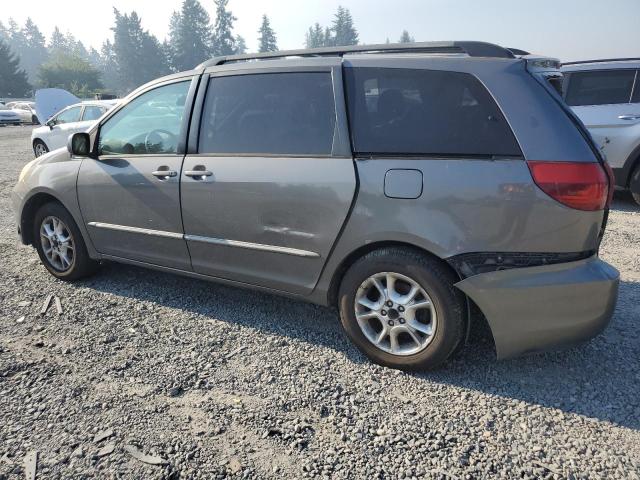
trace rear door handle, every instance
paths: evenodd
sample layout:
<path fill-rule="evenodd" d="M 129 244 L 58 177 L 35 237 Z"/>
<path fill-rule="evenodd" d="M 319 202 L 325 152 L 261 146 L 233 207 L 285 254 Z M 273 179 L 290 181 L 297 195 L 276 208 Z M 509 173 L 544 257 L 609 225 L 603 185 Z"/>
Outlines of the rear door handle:
<path fill-rule="evenodd" d="M 210 171 L 206 170 L 188 170 L 184 172 L 184 175 L 192 178 L 201 180 L 214 174 Z"/>
<path fill-rule="evenodd" d="M 152 175 L 162 180 L 165 180 L 177 176 L 177 172 L 173 170 L 158 170 L 152 172 Z"/>
<path fill-rule="evenodd" d="M 640 114 L 624 114 L 626 115 L 621 115 L 617 117 L 621 120 L 640 120 Z"/>

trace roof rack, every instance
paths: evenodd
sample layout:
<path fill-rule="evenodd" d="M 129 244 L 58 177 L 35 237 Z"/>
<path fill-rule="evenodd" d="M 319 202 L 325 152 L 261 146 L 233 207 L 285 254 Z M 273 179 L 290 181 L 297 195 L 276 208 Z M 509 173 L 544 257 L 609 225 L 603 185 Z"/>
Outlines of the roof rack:
<path fill-rule="evenodd" d="M 271 52 L 225 56 L 218 56 L 202 63 L 197 68 L 203 68 L 241 61 L 275 59 L 289 57 L 306 57 L 341 56 L 352 53 L 431 53 L 454 54 L 465 54 L 472 57 L 514 58 L 514 54 L 510 50 L 491 43 L 472 41 L 451 41 L 447 42 L 422 42 L 398 44 L 380 44 L 328 47 Z"/>
<path fill-rule="evenodd" d="M 562 65 L 573 65 L 582 64 L 597 63 L 629 61 L 640 61 L 640 58 L 611 58 L 609 59 L 584 60 L 579 61 L 563 62 Z"/>

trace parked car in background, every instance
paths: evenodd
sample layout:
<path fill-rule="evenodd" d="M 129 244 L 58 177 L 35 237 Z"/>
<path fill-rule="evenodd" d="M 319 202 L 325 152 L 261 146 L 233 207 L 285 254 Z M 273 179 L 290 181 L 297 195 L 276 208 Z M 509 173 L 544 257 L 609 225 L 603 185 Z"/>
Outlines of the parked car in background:
<path fill-rule="evenodd" d="M 552 65 L 517 57 L 508 49 L 478 41 L 340 47 L 215 58 L 189 71 L 161 78 L 139 88 L 86 132 L 76 133 L 64 148 L 28 163 L 11 195 L 22 243 L 35 246 L 46 269 L 58 279 L 75 280 L 94 272 L 100 260 L 109 260 L 279 293 L 338 308 L 344 330 L 363 353 L 379 364 L 400 368 L 434 368 L 464 346 L 476 306 L 487 318 L 500 358 L 566 345 L 593 337 L 608 324 L 616 304 L 619 273 L 597 256 L 613 191 L 613 177 L 588 133 L 567 107 L 548 77 Z"/>
<path fill-rule="evenodd" d="M 13 110 L 9 108 L 4 104 L 0 104 L 0 126 L 13 125 L 21 125 L 21 119 L 19 115 Z"/>
<path fill-rule="evenodd" d="M 22 102 L 10 102 L 5 105 L 14 111 L 20 118 L 22 123 L 36 125 L 40 123 L 36 114 L 35 107 L 35 102 Z"/>
<path fill-rule="evenodd" d="M 99 118 L 118 102 L 115 100 L 104 100 L 100 101 L 87 101 L 68 106 L 50 118 L 43 126 L 34 129 L 31 136 L 32 145 L 36 158 L 48 152 L 65 146 L 70 135 L 74 133 L 84 131 L 91 127 L 95 122 Z"/>
<path fill-rule="evenodd" d="M 640 206 L 640 58 L 638 59 L 619 59 L 572 62 L 563 64 L 562 70 L 564 74 L 564 97 L 566 102 L 587 127 L 594 139 L 599 145 L 613 169 L 617 186 L 632 193 L 634 199 Z"/>

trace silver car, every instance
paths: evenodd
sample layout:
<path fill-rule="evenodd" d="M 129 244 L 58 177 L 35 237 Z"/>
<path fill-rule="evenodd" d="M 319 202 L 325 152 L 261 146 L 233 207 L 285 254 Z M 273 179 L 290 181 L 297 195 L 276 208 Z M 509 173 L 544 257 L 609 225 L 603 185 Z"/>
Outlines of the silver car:
<path fill-rule="evenodd" d="M 548 62 L 517 57 L 508 49 L 476 41 L 330 48 L 215 58 L 189 71 L 165 77 L 139 88 L 87 132 L 71 135 L 67 149 L 48 153 L 26 165 L 14 190 L 13 200 L 21 242 L 35 246 L 45 267 L 57 278 L 73 281 L 94 272 L 100 261 L 115 261 L 282 294 L 338 309 L 347 336 L 374 362 L 398 368 L 434 368 L 463 347 L 477 308 L 487 317 L 499 358 L 566 345 L 593 337 L 608 324 L 616 303 L 619 275 L 615 269 L 597 257 L 613 189 L 610 172 L 583 126 L 575 119 L 550 81 L 558 78 Z"/>
<path fill-rule="evenodd" d="M 640 204 L 640 58 L 636 59 L 615 59 L 583 61 L 563 64 L 565 99 L 589 130 L 597 144 L 599 145 L 613 169 L 617 187 L 630 191 L 636 202 Z"/>

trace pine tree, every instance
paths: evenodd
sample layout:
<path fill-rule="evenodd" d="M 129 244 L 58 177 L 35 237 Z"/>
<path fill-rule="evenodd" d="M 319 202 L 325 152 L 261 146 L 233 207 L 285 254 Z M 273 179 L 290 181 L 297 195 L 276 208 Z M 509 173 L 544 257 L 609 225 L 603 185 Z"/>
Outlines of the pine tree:
<path fill-rule="evenodd" d="M 19 59 L 11 50 L 9 46 L 4 40 L 0 39 L 0 96 L 7 97 L 25 97 L 32 88 L 28 82 L 26 72 L 19 67 L 20 63 Z"/>
<path fill-rule="evenodd" d="M 411 36 L 407 30 L 403 30 L 402 34 L 399 40 L 399 43 L 414 43 L 415 41 L 414 37 Z"/>
<path fill-rule="evenodd" d="M 276 36 L 274 31 L 270 25 L 270 21 L 265 13 L 262 17 L 262 23 L 260 28 L 258 32 L 260 34 L 259 41 L 259 52 L 270 52 L 278 50 Z"/>
<path fill-rule="evenodd" d="M 211 57 L 210 37 L 211 31 L 210 18 L 198 0 L 184 0 L 180 12 L 175 12 L 171 17 L 168 47 L 171 66 L 174 71 L 189 70 Z"/>
<path fill-rule="evenodd" d="M 228 0 L 214 0 L 216 7 L 216 19 L 214 24 L 212 40 L 212 48 L 214 56 L 230 55 L 234 54 L 236 50 L 236 42 L 232 33 L 233 27 L 233 23 L 236 19 L 231 12 L 227 10 Z"/>
<path fill-rule="evenodd" d="M 333 22 L 331 30 L 333 34 L 333 44 L 337 46 L 356 45 L 358 42 L 358 34 L 353 24 L 353 20 L 349 10 L 341 6 L 339 6 Z"/>
<path fill-rule="evenodd" d="M 118 74 L 118 67 L 113 44 L 107 39 L 102 45 L 100 53 L 100 61 L 99 68 L 104 86 L 108 90 L 115 93 L 120 91 L 120 88 Z"/>
<path fill-rule="evenodd" d="M 247 48 L 245 39 L 242 36 L 238 35 L 235 38 L 235 54 L 244 54 L 247 52 Z"/>
<path fill-rule="evenodd" d="M 315 23 L 315 25 L 309 28 L 306 34 L 305 44 L 306 48 L 316 48 L 325 46 L 325 35 L 322 28 L 319 23 Z"/>
<path fill-rule="evenodd" d="M 68 37 L 63 34 L 57 26 L 55 26 L 50 38 L 47 48 L 48 48 L 48 55 L 53 56 L 62 53 L 69 54 L 72 50 L 72 46 L 68 42 Z"/>
<path fill-rule="evenodd" d="M 37 70 L 47 59 L 48 54 L 46 49 L 44 36 L 30 18 L 27 18 L 25 26 L 17 32 L 13 32 L 10 36 L 10 45 L 12 49 L 20 59 L 20 66 L 26 71 L 29 81 L 33 84 L 37 77 Z"/>
<path fill-rule="evenodd" d="M 114 8 L 115 19 L 113 48 L 119 82 L 119 91 L 128 92 L 140 85 L 168 72 L 169 70 L 165 56 L 159 41 L 147 31 L 142 28 L 140 18 L 134 10 L 131 14 L 122 14 Z"/>
<path fill-rule="evenodd" d="M 336 45 L 335 40 L 335 38 L 333 37 L 331 28 L 327 27 L 325 27 L 325 29 L 322 42 L 322 46 L 329 47 L 334 46 Z"/>

